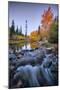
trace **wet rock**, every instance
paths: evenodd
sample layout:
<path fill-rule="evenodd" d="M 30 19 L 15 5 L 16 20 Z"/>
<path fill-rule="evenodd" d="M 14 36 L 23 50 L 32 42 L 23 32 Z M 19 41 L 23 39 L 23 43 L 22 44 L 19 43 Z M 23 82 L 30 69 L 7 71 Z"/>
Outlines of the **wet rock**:
<path fill-rule="evenodd" d="M 24 57 L 26 56 L 23 57 L 17 61 L 17 66 L 21 65 L 19 66 L 24 65 L 31 64 L 31 65 L 35 64 L 36 58 L 34 57 L 28 56 Z"/>
<path fill-rule="evenodd" d="M 9 52 L 9 54 L 13 54 L 13 51 L 10 47 Z"/>
<path fill-rule="evenodd" d="M 21 80 L 19 80 L 16 86 L 17 88 L 22 87 L 23 87 L 23 84 Z"/>
<path fill-rule="evenodd" d="M 47 55 L 46 53 L 46 57 L 44 59 L 42 66 L 45 68 L 49 68 L 51 66 L 52 62 L 52 54 Z"/>
<path fill-rule="evenodd" d="M 52 52 L 54 48 L 52 47 L 48 48 L 46 48 L 46 50 L 47 54 L 53 53 Z"/>
<path fill-rule="evenodd" d="M 21 75 L 20 77 L 21 73 L 20 72 L 16 72 L 13 77 L 13 81 L 12 79 L 13 84 L 13 88 L 24 87 L 22 86 Z"/>
<path fill-rule="evenodd" d="M 11 60 L 12 61 L 17 59 L 15 54 L 9 54 L 9 60 Z"/>
<path fill-rule="evenodd" d="M 44 53 L 39 53 L 41 54 L 37 54 L 36 57 L 38 59 L 44 60 L 42 59 L 45 57 Z"/>
<path fill-rule="evenodd" d="M 11 65 L 10 64 L 9 70 L 13 71 L 15 68 L 15 66 Z"/>
<path fill-rule="evenodd" d="M 17 54 L 17 59 L 19 59 L 23 56 L 20 54 L 18 56 Z"/>
<path fill-rule="evenodd" d="M 54 85 L 58 85 L 58 67 L 59 66 L 55 65 L 52 64 L 50 68 L 50 70 L 49 74 L 54 84 Z"/>
<path fill-rule="evenodd" d="M 48 61 L 44 63 L 43 66 L 45 68 L 49 68 L 51 66 L 52 62 L 53 61 Z"/>
<path fill-rule="evenodd" d="M 13 80 L 13 76 L 14 78 L 15 71 L 13 66 L 9 66 L 9 88 L 13 88 L 13 81 L 12 83 Z"/>
<path fill-rule="evenodd" d="M 53 60 L 52 63 L 52 64 L 50 68 L 51 72 L 58 72 L 58 60 L 57 63 L 55 59 L 55 63 Z"/>

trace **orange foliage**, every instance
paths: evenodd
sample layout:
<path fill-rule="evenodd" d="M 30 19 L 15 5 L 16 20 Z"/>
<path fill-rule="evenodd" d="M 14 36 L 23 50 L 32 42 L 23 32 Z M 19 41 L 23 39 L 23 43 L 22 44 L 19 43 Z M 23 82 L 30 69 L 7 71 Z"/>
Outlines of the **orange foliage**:
<path fill-rule="evenodd" d="M 48 10 L 44 10 L 44 13 L 43 13 L 41 22 L 43 27 L 47 27 L 50 26 L 53 20 L 53 14 L 51 10 L 51 7 L 49 7 Z"/>
<path fill-rule="evenodd" d="M 53 14 L 50 6 L 47 10 L 44 10 L 44 13 L 43 13 L 41 22 L 42 26 L 41 27 L 39 26 L 37 31 L 35 31 L 31 32 L 30 37 L 32 40 L 40 40 L 42 38 L 48 38 L 49 29 L 53 21 Z"/>
<path fill-rule="evenodd" d="M 38 47 L 37 43 L 30 43 L 30 47 L 33 48 L 38 48 L 39 46 Z"/>
<path fill-rule="evenodd" d="M 36 38 L 38 34 L 38 32 L 37 31 L 33 31 L 32 33 L 31 31 L 30 38 L 31 39 L 37 40 L 36 39 Z"/>
<path fill-rule="evenodd" d="M 38 32 L 37 34 L 37 31 L 34 31 L 32 32 L 31 33 L 32 36 L 37 36 Z"/>

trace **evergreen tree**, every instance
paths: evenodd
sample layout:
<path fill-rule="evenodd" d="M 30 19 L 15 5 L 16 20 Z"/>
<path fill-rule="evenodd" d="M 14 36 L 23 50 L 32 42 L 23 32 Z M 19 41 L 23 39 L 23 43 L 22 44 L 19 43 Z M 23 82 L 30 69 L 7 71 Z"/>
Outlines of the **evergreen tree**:
<path fill-rule="evenodd" d="M 22 35 L 22 26 L 20 26 L 20 29 L 19 34 Z"/>
<path fill-rule="evenodd" d="M 54 22 L 53 22 L 49 31 L 49 39 L 48 37 L 49 42 L 54 43 L 58 43 L 58 23 L 56 23 L 55 19 Z"/>
<path fill-rule="evenodd" d="M 18 27 L 17 25 L 16 34 L 20 33 L 18 31 Z"/>
<path fill-rule="evenodd" d="M 38 35 L 40 35 L 40 25 L 38 28 Z"/>
<path fill-rule="evenodd" d="M 15 35 L 15 27 L 14 20 L 12 20 L 12 24 L 10 28 L 10 35 L 11 37 L 14 33 Z"/>

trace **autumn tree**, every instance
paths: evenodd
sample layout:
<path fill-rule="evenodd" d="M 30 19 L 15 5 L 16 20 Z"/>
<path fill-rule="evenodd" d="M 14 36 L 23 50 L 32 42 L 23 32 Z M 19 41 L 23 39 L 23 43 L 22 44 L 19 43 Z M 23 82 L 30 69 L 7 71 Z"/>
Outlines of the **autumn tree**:
<path fill-rule="evenodd" d="M 37 30 L 32 32 L 31 31 L 30 38 L 30 39 L 36 41 L 38 38 L 38 34 Z"/>
<path fill-rule="evenodd" d="M 53 20 L 53 14 L 50 6 L 47 10 L 44 10 L 44 13 L 43 13 L 41 22 L 42 26 L 45 30 L 48 30 Z"/>

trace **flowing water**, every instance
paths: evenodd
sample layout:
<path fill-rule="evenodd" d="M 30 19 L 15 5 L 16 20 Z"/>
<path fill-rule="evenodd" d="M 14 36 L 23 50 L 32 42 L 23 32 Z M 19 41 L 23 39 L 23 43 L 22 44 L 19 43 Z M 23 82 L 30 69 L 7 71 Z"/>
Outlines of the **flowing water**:
<path fill-rule="evenodd" d="M 43 55 L 42 52 L 44 52 L 45 58 L 44 56 L 43 61 L 41 65 L 36 63 L 35 64 L 33 67 L 31 64 L 26 64 L 25 66 L 21 65 L 23 66 L 18 66 L 15 72 L 16 72 L 13 79 L 15 79 L 18 75 L 19 77 L 20 76 L 19 80 L 21 78 L 23 83 L 24 82 L 25 82 L 23 86 L 21 87 L 25 86 L 23 87 L 27 86 L 25 87 L 31 86 L 29 87 L 39 86 L 50 85 L 54 85 L 54 83 L 51 77 L 52 76 L 53 77 L 52 73 L 50 77 L 49 72 L 51 73 L 50 70 L 50 66 L 52 65 L 53 59 L 53 54 L 52 53 L 48 54 L 46 52 L 46 48 L 44 47 L 40 48 L 37 47 L 39 46 L 35 43 L 33 44 L 29 44 L 21 46 L 23 47 L 19 47 L 12 45 L 10 48 L 13 53 L 14 48 L 15 50 L 15 52 L 21 52 L 21 50 L 28 50 L 27 53 L 27 51 L 24 53 L 26 53 L 28 54 L 24 54 L 26 55 L 24 56 L 26 59 L 27 61 L 27 57 L 28 55 L 28 60 L 30 63 L 29 59 L 30 61 L 29 56 L 32 57 L 32 62 L 33 60 L 33 56 L 35 58 L 39 53 Z M 32 50 L 30 49 L 34 49 L 34 50 L 35 51 L 30 51 L 29 50 Z M 35 48 L 39 48 L 37 49 L 36 51 Z M 24 62 L 25 62 L 25 58 L 23 61 Z M 21 61 L 23 60 L 19 60 Z M 35 60 L 34 62 L 36 62 Z M 17 76 L 15 75 L 17 74 Z M 28 85 L 27 83 L 28 81 Z M 18 74 L 19 72 L 19 75 Z"/>

